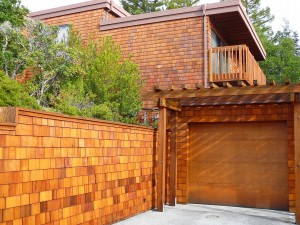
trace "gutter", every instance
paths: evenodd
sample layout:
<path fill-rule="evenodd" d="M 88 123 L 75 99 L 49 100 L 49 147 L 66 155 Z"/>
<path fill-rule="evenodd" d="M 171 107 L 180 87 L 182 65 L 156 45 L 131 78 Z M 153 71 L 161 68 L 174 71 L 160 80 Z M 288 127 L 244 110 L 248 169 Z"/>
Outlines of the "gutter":
<path fill-rule="evenodd" d="M 203 24 L 204 28 L 203 27 L 204 31 L 203 30 L 204 34 L 204 38 L 203 36 L 204 40 L 204 87 L 207 88 L 208 86 L 208 82 L 207 65 L 208 65 L 207 58 L 207 25 L 206 8 L 206 4 L 203 4 L 202 7 L 204 20 Z"/>

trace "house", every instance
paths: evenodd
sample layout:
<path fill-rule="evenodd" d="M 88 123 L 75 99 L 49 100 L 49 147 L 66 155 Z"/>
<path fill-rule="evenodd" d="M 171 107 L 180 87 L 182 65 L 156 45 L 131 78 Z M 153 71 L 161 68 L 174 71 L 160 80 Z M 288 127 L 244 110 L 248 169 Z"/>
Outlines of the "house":
<path fill-rule="evenodd" d="M 266 79 L 257 62 L 265 59 L 266 53 L 240 1 L 231 1 L 153 13 L 131 16 L 112 2 L 104 0 L 94 0 L 78 4 L 31 13 L 30 17 L 44 20 L 48 24 L 60 26 L 61 33 L 71 24 L 85 40 L 91 36 L 98 38 L 109 34 L 120 45 L 125 55 L 133 54 L 135 60 L 141 68 L 142 79 L 146 81 L 145 90 L 150 90 L 155 86 L 171 88 L 172 85 L 185 85 L 189 87 L 197 84 L 207 87 L 211 81 L 220 86 L 225 81 L 235 86 L 239 82 L 249 85 L 266 83 Z M 144 108 L 150 108 L 154 107 L 153 103 L 145 102 Z"/>
<path fill-rule="evenodd" d="M 91 35 L 98 37 L 109 35 L 120 45 L 126 56 L 132 53 L 141 70 L 142 78 L 146 81 L 144 99 L 144 108 L 151 109 L 157 107 L 156 102 L 159 98 L 159 136 L 158 140 L 159 152 L 157 195 L 158 209 L 163 210 L 164 203 L 172 204 L 179 203 L 203 203 L 275 209 L 296 212 L 297 223 L 300 224 L 300 177 L 299 160 L 300 156 L 299 145 L 299 86 L 288 83 L 282 86 L 271 83 L 266 86 L 266 78 L 257 61 L 266 59 L 266 53 L 240 1 L 236 0 L 185 8 L 132 16 L 111 2 L 104 0 L 95 0 L 78 4 L 32 13 L 30 17 L 44 20 L 48 24 L 60 26 L 62 34 L 71 25 L 86 39 Z"/>

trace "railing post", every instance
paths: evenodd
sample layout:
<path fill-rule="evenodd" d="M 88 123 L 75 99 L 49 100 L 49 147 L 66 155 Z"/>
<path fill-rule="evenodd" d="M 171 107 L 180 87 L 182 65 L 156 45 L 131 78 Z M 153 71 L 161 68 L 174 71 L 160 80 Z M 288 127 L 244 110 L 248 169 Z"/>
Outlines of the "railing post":
<path fill-rule="evenodd" d="M 209 82 L 213 82 L 212 67 L 213 67 L 212 60 L 212 48 L 210 48 L 209 53 Z"/>
<path fill-rule="evenodd" d="M 241 44 L 238 48 L 239 54 L 239 80 L 242 80 L 242 48 Z"/>

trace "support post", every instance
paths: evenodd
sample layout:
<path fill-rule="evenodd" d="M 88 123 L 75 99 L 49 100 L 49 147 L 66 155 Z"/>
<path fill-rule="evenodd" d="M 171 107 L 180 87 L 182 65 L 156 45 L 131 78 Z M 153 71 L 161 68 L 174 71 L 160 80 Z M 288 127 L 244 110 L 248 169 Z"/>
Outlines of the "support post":
<path fill-rule="evenodd" d="M 158 137 L 158 169 L 157 174 L 158 174 L 157 195 L 157 209 L 159 212 L 163 212 L 164 208 L 165 200 L 165 191 L 166 171 L 166 141 L 167 137 L 166 136 L 167 116 L 167 109 L 164 107 L 160 107 L 159 112 L 159 116 Z"/>
<path fill-rule="evenodd" d="M 296 198 L 296 206 L 295 204 L 296 210 L 296 224 L 300 225 L 300 103 L 298 102 L 294 104 L 294 129 L 295 149 L 295 186 L 296 194 L 295 192 Z"/>
<path fill-rule="evenodd" d="M 170 116 L 170 122 L 171 126 L 170 133 L 170 203 L 169 201 L 170 206 L 175 206 L 176 204 L 176 200 L 177 180 L 177 112 L 175 111 L 171 111 Z"/>

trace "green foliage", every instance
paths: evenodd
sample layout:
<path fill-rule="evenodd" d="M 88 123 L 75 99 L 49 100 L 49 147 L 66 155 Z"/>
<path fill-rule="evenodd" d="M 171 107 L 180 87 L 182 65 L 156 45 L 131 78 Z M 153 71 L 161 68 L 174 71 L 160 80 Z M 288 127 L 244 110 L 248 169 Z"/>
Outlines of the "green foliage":
<path fill-rule="evenodd" d="M 172 9 L 186 7 L 194 6 L 200 2 L 200 0 L 141 0 L 143 1 L 135 0 L 121 0 L 122 7 L 131 14 L 134 15 L 138 14 L 154 12 L 161 11 L 165 9 Z"/>
<path fill-rule="evenodd" d="M 24 17 L 28 14 L 29 10 L 23 6 L 21 4 L 21 0 L 0 0 L 0 24 L 5 22 L 8 21 L 13 25 L 16 26 L 20 26 L 24 24 Z"/>
<path fill-rule="evenodd" d="M 141 85 L 138 66 L 130 59 L 125 59 L 122 54 L 120 47 L 115 44 L 111 38 L 107 38 L 99 41 L 91 41 L 85 45 L 78 34 L 74 33 L 70 36 L 67 43 L 57 42 L 57 28 L 49 26 L 39 21 L 37 21 L 27 18 L 23 28 L 16 27 L 8 22 L 0 24 L 0 36 L 7 40 L 4 45 L 1 57 L 1 66 L 5 72 L 7 80 L 12 81 L 26 68 L 30 68 L 34 75 L 32 79 L 26 83 L 26 92 L 23 86 L 24 96 L 29 99 L 33 99 L 28 94 L 36 99 L 38 105 L 48 110 L 53 110 L 69 114 L 130 123 L 136 122 L 136 117 L 141 108 L 140 91 Z M 15 49 L 17 54 L 13 54 L 11 49 Z M 20 32 L 23 30 L 27 32 Z"/>
<path fill-rule="evenodd" d="M 177 8 L 188 7 L 196 5 L 201 1 L 199 0 L 169 0 L 165 1 L 166 8 L 169 9 L 173 9 Z"/>
<path fill-rule="evenodd" d="M 121 0 L 122 7 L 128 12 L 133 15 L 144 13 L 148 13 L 152 12 L 161 11 L 162 9 L 163 4 L 164 6 L 163 0 Z"/>
<path fill-rule="evenodd" d="M 300 51 L 299 40 L 297 32 L 290 30 L 288 22 L 286 21 L 282 31 L 278 31 L 275 35 L 270 25 L 274 18 L 271 14 L 269 7 L 261 8 L 261 0 L 242 0 L 242 1 L 246 8 L 248 14 L 263 44 L 267 54 L 266 60 L 260 63 L 260 65 L 266 75 L 268 79 L 274 79 L 276 82 L 281 83 L 290 78 L 292 82 L 300 82 Z"/>
<path fill-rule="evenodd" d="M 252 22 L 259 34 L 262 33 L 267 35 L 271 35 L 272 33 L 271 23 L 274 19 L 274 16 L 272 15 L 269 7 L 263 8 L 261 6 L 261 0 L 242 0 L 242 2 L 246 9 L 247 14 L 249 15 Z"/>
<path fill-rule="evenodd" d="M 33 20 L 28 20 L 26 28 L 27 34 L 27 39 L 30 46 L 28 50 L 29 54 L 27 57 L 27 66 L 31 66 L 31 68 L 35 68 L 35 74 L 34 78 L 31 82 L 32 94 L 37 100 L 40 105 L 44 107 L 52 107 L 52 101 L 60 94 L 60 90 L 64 84 L 68 82 L 78 75 L 77 71 L 72 67 L 75 63 L 73 58 L 70 52 L 72 51 L 65 43 L 57 41 L 57 28 L 49 26 L 41 22 Z"/>
<path fill-rule="evenodd" d="M 2 72 L 0 70 L 0 107 L 7 106 L 13 106 L 24 107 L 28 108 L 39 109 L 39 106 L 34 98 L 29 96 L 24 86 L 17 81 L 9 78 Z"/>
<path fill-rule="evenodd" d="M 277 32 L 275 36 L 271 38 L 264 37 L 263 40 L 267 53 L 267 57 L 266 61 L 260 63 L 261 67 L 269 79 L 273 79 L 279 83 L 283 83 L 287 79 L 291 79 L 292 82 L 298 83 L 300 80 L 300 58 L 297 52 L 297 45 L 293 38 L 292 33 L 286 32 L 290 29 L 286 26 L 283 31 Z"/>
<path fill-rule="evenodd" d="M 13 26 L 10 22 L 6 21 L 0 25 L 0 43 L 1 45 L 0 66 L 4 71 L 6 75 L 14 79 L 17 75 L 23 68 L 25 66 L 27 51 L 28 46 L 27 41 L 20 28 Z"/>
<path fill-rule="evenodd" d="M 79 71 L 84 71 L 83 76 L 79 77 L 63 87 L 61 93 L 58 97 L 55 107 L 64 113 L 75 115 L 87 116 L 102 119 L 132 123 L 136 122 L 136 117 L 141 108 L 140 91 L 142 85 L 140 81 L 138 66 L 130 58 L 126 60 L 123 56 L 119 46 L 117 46 L 111 38 L 106 38 L 99 41 L 91 41 L 85 46 L 77 46 L 80 50 L 81 54 L 77 55 L 78 59 L 78 64 L 83 68 Z"/>
<path fill-rule="evenodd" d="M 30 12 L 25 7 L 21 5 L 21 0 L 0 0 L 0 24 L 5 24 L 4 29 L 0 29 L 0 46 L 1 50 L 0 61 L 0 68 L 3 68 L 7 74 L 13 71 L 9 71 L 13 66 L 13 60 L 18 54 L 19 48 L 17 42 L 23 43 L 22 35 L 20 30 L 15 30 L 9 29 L 13 26 L 19 27 L 23 25 L 25 16 Z M 3 32 L 8 32 L 10 37 L 14 40 L 13 42 L 9 39 L 7 39 L 7 35 L 3 35 Z M 22 67 L 18 61 L 18 66 Z M 6 65 L 7 67 L 3 66 Z"/>

